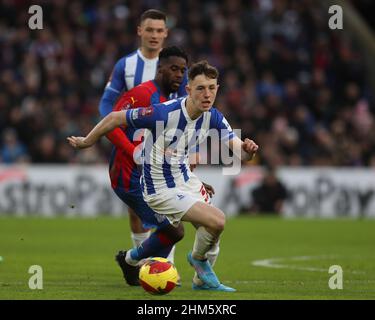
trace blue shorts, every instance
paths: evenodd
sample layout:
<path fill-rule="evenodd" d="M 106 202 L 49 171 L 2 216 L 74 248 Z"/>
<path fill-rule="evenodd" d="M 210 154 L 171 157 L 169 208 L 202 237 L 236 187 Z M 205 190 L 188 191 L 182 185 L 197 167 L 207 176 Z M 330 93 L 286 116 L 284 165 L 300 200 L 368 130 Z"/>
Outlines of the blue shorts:
<path fill-rule="evenodd" d="M 144 200 L 141 192 L 139 189 L 139 193 L 133 192 L 126 192 L 122 187 L 118 187 L 113 189 L 116 194 L 124 203 L 135 211 L 137 215 L 141 220 L 144 227 L 147 228 L 154 228 L 161 229 L 171 224 L 170 223 L 166 216 L 158 214 L 150 208 Z"/>

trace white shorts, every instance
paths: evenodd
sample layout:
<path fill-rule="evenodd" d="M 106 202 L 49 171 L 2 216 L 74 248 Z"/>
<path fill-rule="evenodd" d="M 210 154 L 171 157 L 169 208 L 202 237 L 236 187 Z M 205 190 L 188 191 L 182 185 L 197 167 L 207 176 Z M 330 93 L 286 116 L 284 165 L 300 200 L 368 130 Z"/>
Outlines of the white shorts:
<path fill-rule="evenodd" d="M 150 208 L 159 214 L 166 216 L 172 225 L 178 225 L 184 215 L 195 203 L 199 201 L 210 204 L 210 198 L 201 181 L 193 174 L 188 181 L 188 182 L 177 187 L 168 189 L 164 192 L 152 195 L 144 195 L 144 199 Z"/>

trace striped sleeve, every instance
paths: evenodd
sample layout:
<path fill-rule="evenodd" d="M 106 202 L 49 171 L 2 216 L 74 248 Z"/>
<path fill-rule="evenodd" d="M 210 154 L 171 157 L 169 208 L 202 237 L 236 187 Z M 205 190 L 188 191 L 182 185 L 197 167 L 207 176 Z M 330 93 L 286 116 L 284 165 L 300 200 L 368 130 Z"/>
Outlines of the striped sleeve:
<path fill-rule="evenodd" d="M 233 130 L 228 122 L 221 112 L 219 112 L 216 108 L 212 108 L 211 113 L 211 115 L 210 128 L 217 129 L 219 134 L 220 140 L 230 140 L 234 138 L 235 136 L 235 132 L 234 134 Z"/>
<path fill-rule="evenodd" d="M 145 108 L 138 108 L 125 111 L 126 113 L 126 121 L 129 126 L 135 128 L 146 128 L 151 129 L 155 128 L 158 121 L 165 121 L 165 117 L 160 109 L 160 105 L 152 105 Z"/>
<path fill-rule="evenodd" d="M 121 58 L 116 64 L 111 74 L 100 101 L 99 106 L 99 111 L 101 116 L 103 117 L 110 113 L 113 109 L 115 103 L 120 94 L 123 90 L 127 90 L 124 76 L 125 62 L 125 58 Z"/>

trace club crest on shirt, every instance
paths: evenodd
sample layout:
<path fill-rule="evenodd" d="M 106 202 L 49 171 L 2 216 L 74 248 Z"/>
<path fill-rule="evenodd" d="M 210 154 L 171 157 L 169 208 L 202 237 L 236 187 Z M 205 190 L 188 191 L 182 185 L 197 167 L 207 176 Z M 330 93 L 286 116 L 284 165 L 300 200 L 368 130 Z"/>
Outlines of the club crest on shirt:
<path fill-rule="evenodd" d="M 154 110 L 154 108 L 152 107 L 149 107 L 145 108 L 141 108 L 133 109 L 132 115 L 132 119 L 135 120 L 140 118 L 149 116 L 153 114 Z"/>

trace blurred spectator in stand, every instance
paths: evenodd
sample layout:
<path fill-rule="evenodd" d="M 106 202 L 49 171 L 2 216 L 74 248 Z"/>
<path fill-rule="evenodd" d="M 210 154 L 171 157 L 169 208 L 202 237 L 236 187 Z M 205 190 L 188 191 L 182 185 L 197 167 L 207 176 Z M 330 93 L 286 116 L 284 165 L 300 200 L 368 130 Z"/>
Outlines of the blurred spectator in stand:
<path fill-rule="evenodd" d="M 288 196 L 288 192 L 286 188 L 283 184 L 276 176 L 275 170 L 271 166 L 265 173 L 263 180 L 260 185 L 251 191 L 251 195 L 253 200 L 252 206 L 250 210 L 251 212 L 264 213 L 281 213 L 282 207 L 284 202 Z"/>
<path fill-rule="evenodd" d="M 0 149 L 0 162 L 7 164 L 21 163 L 28 162 L 28 157 L 26 149 L 24 145 L 18 141 L 17 132 L 13 129 L 9 128 L 3 131 L 3 142 Z"/>
<path fill-rule="evenodd" d="M 32 153 L 34 161 L 38 162 L 39 163 L 55 163 L 59 162 L 57 156 L 55 145 L 55 137 L 52 132 L 47 132 L 36 138 L 37 141 L 39 142 L 34 145 L 36 146 L 33 151 Z"/>

